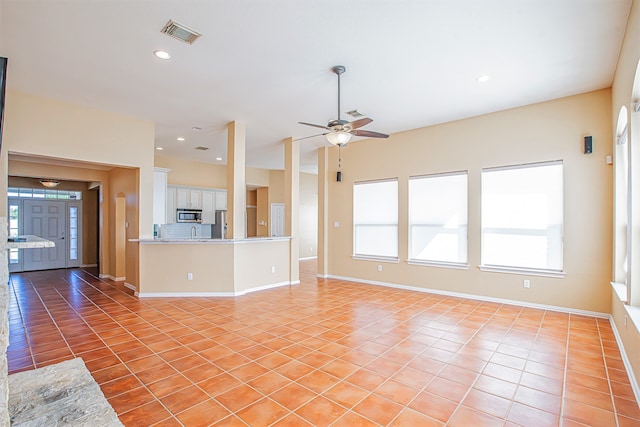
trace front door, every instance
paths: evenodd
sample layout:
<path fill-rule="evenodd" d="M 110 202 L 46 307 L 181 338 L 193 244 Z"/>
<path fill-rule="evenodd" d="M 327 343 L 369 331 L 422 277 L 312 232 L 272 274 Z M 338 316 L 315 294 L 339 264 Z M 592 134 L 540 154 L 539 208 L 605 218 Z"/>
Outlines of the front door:
<path fill-rule="evenodd" d="M 24 228 L 23 234 L 30 235 L 35 235 L 53 241 L 56 247 L 50 248 L 42 248 L 23 250 L 24 260 L 23 268 L 25 271 L 49 269 L 66 268 L 66 245 L 65 236 L 67 228 L 66 223 L 65 201 L 51 200 L 23 200 L 24 218 Z"/>

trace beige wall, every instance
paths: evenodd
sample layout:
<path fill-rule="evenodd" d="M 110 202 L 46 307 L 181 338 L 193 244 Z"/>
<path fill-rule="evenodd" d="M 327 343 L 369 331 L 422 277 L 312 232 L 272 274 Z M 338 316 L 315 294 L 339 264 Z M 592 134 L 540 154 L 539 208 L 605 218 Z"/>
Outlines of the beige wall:
<path fill-rule="evenodd" d="M 165 168 L 171 169 L 168 175 L 168 184 L 201 187 L 226 189 L 227 185 L 226 166 L 186 160 L 182 159 L 172 158 L 156 154 L 155 157 L 155 166 Z"/>
<path fill-rule="evenodd" d="M 369 140 L 352 143 L 342 150 L 343 182 L 335 182 L 338 149 L 330 150 L 328 177 L 329 274 L 337 276 L 542 304 L 603 313 L 609 313 L 611 300 L 608 282 L 611 274 L 611 256 L 612 168 L 605 163 L 605 156 L 611 151 L 610 90 L 602 90 L 581 95 L 392 135 L 388 140 Z M 565 278 L 531 277 L 524 275 L 482 272 L 477 268 L 480 264 L 480 176 L 481 168 L 553 160 L 564 160 L 565 204 L 564 221 L 564 262 Z M 408 265 L 407 183 L 409 176 L 467 170 L 469 175 L 469 219 L 468 228 L 469 270 L 464 270 Z M 398 177 L 399 181 L 399 263 L 384 263 L 352 259 L 352 188 L 355 181 Z M 584 135 L 593 135 L 595 153 L 585 156 L 582 148 Z M 531 279 L 531 289 L 523 289 L 523 278 Z M 377 272 L 377 264 L 383 264 L 383 272 Z M 339 228 L 332 227 L 335 220 L 340 222 Z"/>
<path fill-rule="evenodd" d="M 634 0 L 626 31 L 622 49 L 620 53 L 612 90 L 612 109 L 610 117 L 615 127 L 620 109 L 625 105 L 629 111 L 633 111 L 634 104 L 640 99 L 640 93 L 633 93 L 637 67 L 640 60 L 640 2 Z M 613 320 L 622 340 L 626 356 L 630 362 L 635 379 L 640 378 L 640 333 L 637 326 L 632 322 L 626 321 L 627 311 L 624 304 L 620 302 L 615 292 L 611 290 L 612 298 L 611 312 Z M 640 120 L 639 113 L 631 113 L 629 141 L 637 152 L 637 145 L 640 141 Z M 632 286 L 640 286 L 640 280 L 634 278 Z M 614 151 L 615 146 L 613 141 L 609 151 Z M 637 213 L 633 215 L 637 222 Z"/>
<path fill-rule="evenodd" d="M 285 195 L 284 174 L 284 170 L 271 170 L 269 173 L 269 181 L 270 203 L 285 203 Z"/>
<path fill-rule="evenodd" d="M 153 237 L 152 215 L 154 136 L 154 126 L 151 122 L 79 106 L 20 92 L 7 90 L 3 143 L 2 152 L 35 157 L 46 163 L 55 164 L 61 160 L 90 166 L 95 164 L 136 168 L 137 217 L 131 220 L 131 224 L 135 224 L 136 237 Z M 101 273 L 111 275 L 113 248 L 109 246 L 109 237 L 105 235 L 101 239 Z M 84 174 L 75 170 L 56 169 L 54 178 L 71 179 Z M 9 176 L 8 156 L 3 154 L 0 158 L 0 176 Z M 104 199 L 110 193 L 108 180 L 103 181 L 102 196 L 103 209 L 107 208 Z M 0 179 L 0 194 L 6 194 L 7 179 Z M 108 215 L 103 215 L 103 234 L 109 231 Z M 6 198 L 0 198 L 0 210 L 7 211 Z"/>
<path fill-rule="evenodd" d="M 206 163 L 168 157 L 156 153 L 155 158 L 155 166 L 164 168 L 171 169 L 168 175 L 168 184 L 173 185 L 180 185 L 198 187 L 227 189 L 227 170 L 226 165 L 217 165 Z M 269 171 L 265 169 L 250 168 L 246 167 L 246 184 L 249 186 L 269 186 Z"/>
<path fill-rule="evenodd" d="M 281 285 L 289 282 L 289 240 L 270 241 L 259 240 L 253 242 L 223 243 L 186 243 L 182 244 L 164 243 L 140 244 L 141 278 L 139 291 L 144 297 L 160 293 L 178 295 L 182 294 L 241 293 L 251 289 L 274 285 Z M 192 273 L 192 280 L 188 280 L 188 273 Z M 157 269 L 158 264 L 168 268 Z"/>
<path fill-rule="evenodd" d="M 270 185 L 269 180 L 270 175 L 270 171 L 266 169 L 262 169 L 246 167 L 245 171 L 246 179 L 246 185 L 254 187 L 265 187 Z"/>
<path fill-rule="evenodd" d="M 257 287 L 268 286 L 274 284 L 280 284 L 289 283 L 289 240 L 267 241 L 258 240 L 254 242 L 245 242 L 234 245 L 235 273 L 235 288 L 236 292 L 243 292 Z"/>

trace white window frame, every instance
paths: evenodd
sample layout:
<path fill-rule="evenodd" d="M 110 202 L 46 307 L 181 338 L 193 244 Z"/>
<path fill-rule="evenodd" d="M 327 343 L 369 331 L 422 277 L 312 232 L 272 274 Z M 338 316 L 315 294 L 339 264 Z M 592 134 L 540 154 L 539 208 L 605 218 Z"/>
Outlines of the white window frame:
<path fill-rule="evenodd" d="M 468 269 L 468 171 L 456 171 L 452 172 L 414 176 L 409 177 L 408 194 L 408 241 L 409 245 L 408 249 L 409 257 L 407 261 L 409 264 L 461 269 Z M 464 207 L 464 228 L 454 228 L 446 229 L 443 225 L 440 229 L 445 230 L 449 230 L 459 235 L 463 232 L 464 248 L 459 250 L 464 251 L 464 260 L 460 261 L 451 261 L 431 259 L 418 258 L 412 253 L 414 233 L 412 231 L 413 226 L 422 225 L 426 224 L 414 224 L 412 220 L 412 182 L 428 179 L 433 179 L 451 177 L 464 176 L 465 180 Z"/>
<path fill-rule="evenodd" d="M 481 195 L 482 213 L 484 210 L 485 199 L 484 188 L 484 181 L 485 173 L 490 172 L 521 169 L 559 165 L 562 167 L 562 175 L 561 218 L 559 242 L 560 248 L 559 250 L 561 258 L 561 268 L 557 269 L 545 268 L 538 268 L 523 266 L 519 266 L 486 264 L 484 260 L 486 251 L 485 246 L 485 218 L 481 218 L 481 265 L 478 267 L 483 271 L 533 275 L 538 276 L 556 277 L 561 278 L 565 276 L 564 267 L 564 169 L 563 160 L 550 161 L 486 168 L 482 169 Z"/>
<path fill-rule="evenodd" d="M 399 206 L 398 199 L 399 191 L 397 178 L 386 179 L 365 181 L 358 181 L 354 182 L 353 187 L 353 239 L 352 258 L 359 260 L 372 260 L 397 263 L 399 259 L 398 257 L 399 247 L 399 217 L 398 210 Z M 357 210 L 356 203 L 356 190 L 357 186 L 362 185 L 388 183 L 392 182 L 396 184 L 396 189 L 395 208 L 396 213 L 395 224 L 368 224 L 373 225 L 387 226 L 394 225 L 396 230 L 396 239 L 395 256 L 390 256 L 374 254 L 364 254 L 356 252 L 357 242 L 357 229 L 359 225 L 356 221 Z"/>

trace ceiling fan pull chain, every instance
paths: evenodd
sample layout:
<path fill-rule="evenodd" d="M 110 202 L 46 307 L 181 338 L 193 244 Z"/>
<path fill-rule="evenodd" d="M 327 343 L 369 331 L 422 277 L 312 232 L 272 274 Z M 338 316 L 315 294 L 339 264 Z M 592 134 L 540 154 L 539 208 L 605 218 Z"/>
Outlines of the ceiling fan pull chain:
<path fill-rule="evenodd" d="M 339 156 L 338 169 L 340 172 L 341 168 L 341 145 L 338 145 L 339 152 Z"/>

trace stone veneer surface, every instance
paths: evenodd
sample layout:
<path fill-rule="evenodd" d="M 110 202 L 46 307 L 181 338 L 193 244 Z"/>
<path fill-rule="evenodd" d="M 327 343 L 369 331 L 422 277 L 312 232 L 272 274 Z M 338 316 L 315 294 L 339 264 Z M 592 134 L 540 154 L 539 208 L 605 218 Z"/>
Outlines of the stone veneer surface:
<path fill-rule="evenodd" d="M 9 303 L 8 281 L 9 277 L 8 270 L 8 253 L 7 249 L 8 223 L 6 217 L 0 217 L 0 426 L 9 426 L 8 397 L 8 371 L 7 358 L 6 354 L 9 341 L 8 311 Z"/>

